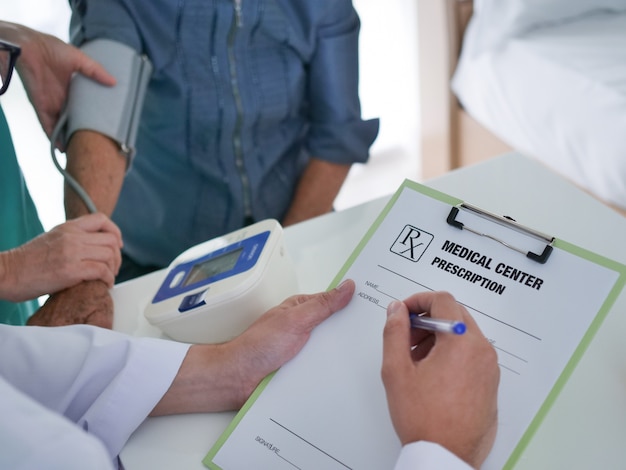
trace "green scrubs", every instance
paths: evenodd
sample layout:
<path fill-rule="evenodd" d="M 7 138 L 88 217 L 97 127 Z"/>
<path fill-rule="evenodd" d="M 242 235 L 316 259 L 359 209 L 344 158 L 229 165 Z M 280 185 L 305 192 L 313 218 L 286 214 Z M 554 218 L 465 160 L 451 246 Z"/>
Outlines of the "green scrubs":
<path fill-rule="evenodd" d="M 0 106 L 0 252 L 8 250 L 21 245 L 43 232 L 43 229 L 34 204 L 29 193 L 22 173 L 18 164 L 9 129 L 4 113 Z M 16 325 L 24 325 L 26 321 L 39 306 L 37 300 L 20 303 L 14 303 L 0 300 L 0 323 Z"/>

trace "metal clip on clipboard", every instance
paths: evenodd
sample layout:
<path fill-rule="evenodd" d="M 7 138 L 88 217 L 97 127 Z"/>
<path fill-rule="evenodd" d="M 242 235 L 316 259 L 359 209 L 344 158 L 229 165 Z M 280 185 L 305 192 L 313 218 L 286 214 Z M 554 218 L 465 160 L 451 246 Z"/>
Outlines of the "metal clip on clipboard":
<path fill-rule="evenodd" d="M 447 223 L 452 226 L 462 230 L 466 230 L 480 236 L 486 237 L 522 254 L 528 258 L 541 264 L 545 264 L 553 250 L 554 237 L 542 233 L 527 227 L 525 227 L 509 217 L 505 217 L 494 214 L 467 203 L 460 203 L 452 208 L 447 218 Z M 541 254 L 519 248 L 497 237 L 469 227 L 463 223 L 456 220 L 461 209 L 466 210 L 474 214 L 532 237 L 547 243 Z"/>

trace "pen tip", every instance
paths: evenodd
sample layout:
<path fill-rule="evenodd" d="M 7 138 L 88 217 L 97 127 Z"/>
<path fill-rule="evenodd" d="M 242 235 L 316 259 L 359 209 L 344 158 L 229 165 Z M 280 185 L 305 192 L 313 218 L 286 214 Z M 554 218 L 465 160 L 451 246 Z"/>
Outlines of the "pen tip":
<path fill-rule="evenodd" d="M 464 323 L 460 322 L 459 322 L 455 324 L 453 328 L 454 333 L 459 335 L 464 334 L 466 330 L 466 326 Z"/>

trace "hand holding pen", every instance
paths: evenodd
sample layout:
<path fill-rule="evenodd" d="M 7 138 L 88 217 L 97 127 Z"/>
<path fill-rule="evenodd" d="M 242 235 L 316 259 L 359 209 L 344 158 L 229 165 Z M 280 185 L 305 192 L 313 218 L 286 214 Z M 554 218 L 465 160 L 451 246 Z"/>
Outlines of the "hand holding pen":
<path fill-rule="evenodd" d="M 466 326 L 464 322 L 460 321 L 434 318 L 423 315 L 419 315 L 415 313 L 409 313 L 411 327 L 435 332 L 446 333 L 450 333 L 459 335 L 464 334 L 466 330 Z"/>
<path fill-rule="evenodd" d="M 497 417 L 497 392 L 499 380 L 499 369 L 495 351 L 466 309 L 449 294 L 442 292 L 428 292 L 414 295 L 402 301 L 392 301 L 387 310 L 387 319 L 383 334 L 383 352 L 382 375 L 392 422 L 402 444 L 418 441 L 437 442 L 476 468 L 480 467 L 495 440 Z M 465 331 L 460 335 L 460 324 L 465 325 Z M 424 315 L 413 314 L 412 320 L 410 312 L 420 312 Z"/>

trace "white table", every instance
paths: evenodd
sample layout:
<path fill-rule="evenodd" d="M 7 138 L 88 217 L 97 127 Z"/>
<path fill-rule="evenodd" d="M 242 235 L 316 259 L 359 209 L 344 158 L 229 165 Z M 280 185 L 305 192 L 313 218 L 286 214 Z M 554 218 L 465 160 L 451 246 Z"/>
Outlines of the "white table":
<path fill-rule="evenodd" d="M 522 455 L 516 467 L 520 469 L 601 469 L 625 468 L 626 462 L 626 294 L 622 294 L 617 300 L 583 357 Z M 511 154 L 456 171 L 426 183 L 432 187 L 498 214 L 511 216 L 519 222 L 626 264 L 626 219 L 535 162 L 519 155 Z M 287 247 L 294 260 L 302 292 L 314 292 L 326 289 L 349 255 L 384 206 L 387 198 L 382 198 L 343 211 L 330 214 L 287 228 L 285 232 Z M 125 469 L 204 469 L 201 460 L 233 417 L 234 413 L 205 414 L 150 418 L 135 432 L 121 454 Z M 114 290 L 115 314 L 114 329 L 141 336 L 161 336 L 160 331 L 149 325 L 143 317 L 143 309 L 160 283 L 163 273 L 158 272 L 117 286 Z"/>

